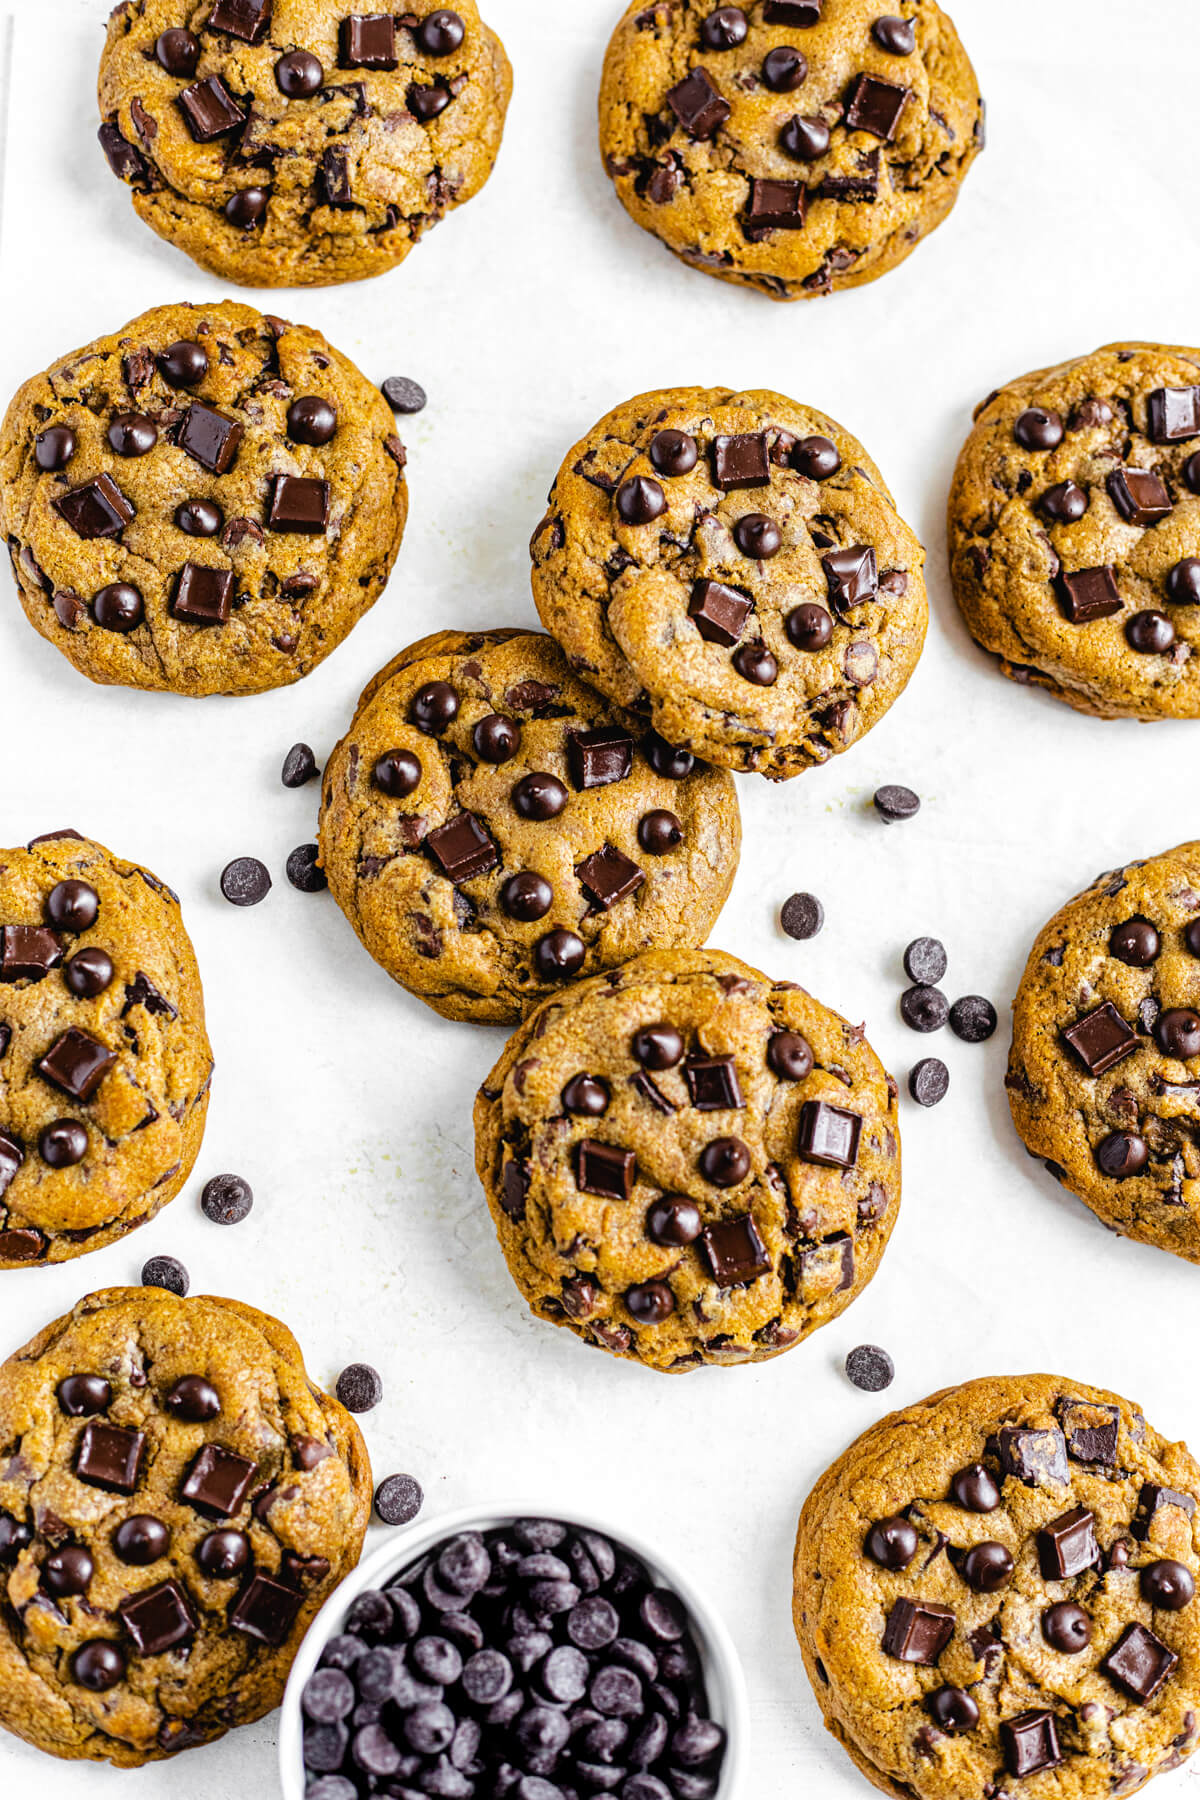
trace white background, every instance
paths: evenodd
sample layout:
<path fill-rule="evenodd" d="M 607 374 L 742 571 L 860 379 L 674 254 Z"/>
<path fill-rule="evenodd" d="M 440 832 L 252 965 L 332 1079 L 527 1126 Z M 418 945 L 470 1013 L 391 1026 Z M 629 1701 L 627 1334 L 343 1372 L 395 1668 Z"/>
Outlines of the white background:
<path fill-rule="evenodd" d="M 302 685 L 253 699 L 190 701 L 91 686 L 25 624 L 7 574 L 0 574 L 0 845 L 69 823 L 148 865 L 179 890 L 204 975 L 217 1068 L 206 1142 L 189 1189 L 135 1238 L 56 1269 L 0 1275 L 0 1352 L 14 1349 L 91 1287 L 136 1281 L 145 1256 L 169 1251 L 189 1265 L 194 1290 L 234 1295 L 278 1314 L 295 1330 L 321 1383 L 358 1358 L 382 1370 L 385 1401 L 363 1421 L 377 1475 L 413 1471 L 436 1509 L 521 1494 L 610 1513 L 661 1540 L 713 1594 L 740 1645 L 752 1693 L 754 1744 L 746 1800 L 865 1795 L 866 1786 L 822 1729 L 790 1630 L 790 1552 L 797 1511 L 814 1477 L 886 1404 L 848 1386 L 839 1360 L 864 1339 L 892 1351 L 897 1405 L 967 1376 L 1042 1368 L 1119 1388 L 1169 1434 L 1200 1439 L 1193 1322 L 1200 1272 L 1164 1253 L 1116 1240 L 1028 1159 L 1011 1128 L 1002 1085 L 1010 1001 L 1031 939 L 1052 911 L 1102 869 L 1200 833 L 1192 725 L 1099 723 L 1001 680 L 962 630 L 947 584 L 942 510 L 974 403 L 1005 379 L 1120 337 L 1196 343 L 1200 263 L 1195 217 L 1197 0 L 959 0 L 954 9 L 989 103 L 990 142 L 949 221 L 898 271 L 856 292 L 785 307 L 686 270 L 626 219 L 600 169 L 594 95 L 618 0 L 487 0 L 517 71 L 508 132 L 492 183 L 387 277 L 346 288 L 263 296 L 260 305 L 319 326 L 375 379 L 405 372 L 428 386 L 429 410 L 400 427 L 410 447 L 411 526 L 387 594 L 341 649 Z M 365 680 L 402 645 L 437 627 L 533 623 L 526 544 L 563 453 L 607 408 L 642 389 L 689 383 L 773 386 L 827 410 L 862 437 L 928 548 L 933 621 L 926 655 L 906 695 L 862 746 L 783 787 L 739 777 L 746 837 L 742 869 L 713 941 L 860 1019 L 900 1081 L 920 1055 L 939 1053 L 953 1070 L 949 1099 L 929 1113 L 904 1100 L 905 1205 L 881 1274 L 844 1318 L 773 1364 L 663 1378 L 616 1361 L 531 1318 L 509 1282 L 472 1168 L 471 1098 L 504 1043 L 501 1032 L 442 1022 L 375 968 L 328 897 L 296 894 L 282 877 L 286 853 L 312 836 L 318 789 L 283 791 L 277 770 L 291 742 L 306 739 L 323 761 Z M 158 302 L 219 297 L 224 288 L 141 226 L 93 139 L 103 0 L 16 0 L 0 257 L 0 403 L 24 378 Z M 206 1800 L 276 1791 L 271 1719 L 134 1775 L 50 1762 L 12 1739 L 0 1743 L 0 1792 Z M 987 1047 L 914 1037 L 897 1018 L 901 948 L 919 932 L 941 935 L 951 954 L 947 991 L 992 995 L 1002 1028 Z M 229 1168 L 253 1182 L 254 1214 L 232 1231 L 207 1224 L 196 1203 L 205 1177 Z M 264 858 L 277 884 L 260 908 L 239 912 L 220 900 L 217 875 L 239 853 Z M 825 932 L 799 946 L 777 930 L 777 907 L 797 887 L 823 897 Z M 916 821 L 885 828 L 869 805 L 883 781 L 910 783 L 924 798 Z"/>

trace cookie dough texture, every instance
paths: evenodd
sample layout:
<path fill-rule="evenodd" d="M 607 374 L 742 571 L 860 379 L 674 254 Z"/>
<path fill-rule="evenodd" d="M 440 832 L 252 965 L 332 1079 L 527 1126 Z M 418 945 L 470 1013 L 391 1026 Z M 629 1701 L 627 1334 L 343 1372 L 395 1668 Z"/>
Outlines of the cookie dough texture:
<path fill-rule="evenodd" d="M 740 42 L 712 48 L 711 0 L 633 0 L 618 26 L 606 54 L 600 99 L 600 144 L 605 166 L 630 217 L 690 266 L 785 301 L 812 297 L 871 281 L 899 264 L 947 215 L 984 140 L 983 107 L 973 70 L 951 19 L 931 0 L 824 0 L 823 6 L 784 8 L 753 0 L 741 8 Z M 888 51 L 872 29 L 880 19 L 905 21 L 913 42 L 907 54 Z M 787 22 L 787 12 L 814 17 Z"/>
<path fill-rule="evenodd" d="M 1045 689 L 1078 710 L 1103 718 L 1200 718 L 1200 566 L 1191 580 L 1172 571 L 1200 553 L 1200 350 L 1132 342 L 1113 345 L 1010 382 L 983 402 L 957 465 L 949 505 L 949 544 L 954 592 L 969 629 L 1011 680 Z M 1091 571 L 1083 596 L 1083 618 L 1068 578 Z"/>
<path fill-rule="evenodd" d="M 896 1090 L 862 1033 L 790 982 L 776 982 L 718 950 L 649 953 L 549 1001 L 516 1033 L 480 1090 L 475 1109 L 477 1167 L 512 1277 L 534 1313 L 613 1353 L 665 1372 L 773 1358 L 840 1314 L 874 1276 L 895 1221 L 901 1196 Z"/>
<path fill-rule="evenodd" d="M 160 1289 L 118 1288 L 92 1293 L 0 1368 L 0 1527 L 7 1548 L 0 1559 L 0 1724 L 50 1754 L 135 1766 L 214 1739 L 278 1705 L 292 1658 L 321 1603 L 358 1560 L 370 1508 L 371 1472 L 360 1432 L 342 1406 L 308 1382 L 299 1346 L 282 1323 L 235 1301 L 209 1297 L 181 1299 Z M 169 1611 L 190 1617 L 177 1642 L 159 1652 L 132 1633 L 121 1610 L 132 1598 L 174 1583 Z M 98 1429 L 116 1431 L 121 1449 L 140 1433 L 133 1491 L 117 1492 L 89 1481 L 88 1440 Z M 185 1493 L 204 1453 L 237 1457 L 222 1504 L 194 1505 Z M 117 1649 L 126 1667 L 116 1684 L 98 1693 L 76 1679 L 78 1652 L 98 1640 Z M 70 1546 L 85 1551 L 90 1568 L 84 1592 L 47 1593 L 47 1557 Z M 242 1567 L 230 1578 L 205 1573 L 203 1541 L 216 1532 L 241 1534 Z M 131 1564 L 120 1527 L 131 1518 L 157 1523 L 157 1557 Z M 81 1375 L 101 1384 L 86 1416 L 71 1412 Z"/>
<path fill-rule="evenodd" d="M 0 432 L 0 515 L 22 604 L 32 625 L 93 681 L 193 695 L 255 693 L 299 680 L 329 654 L 380 596 L 399 548 L 407 515 L 406 456 L 381 393 L 317 332 L 228 302 L 159 307 L 68 357 L 18 390 Z M 315 444 L 302 439 L 295 403 L 324 401 L 335 415 L 332 437 Z M 102 483 L 104 519 L 83 518 L 85 532 L 102 523 L 103 535 L 83 535 L 58 506 Z M 276 515 L 281 480 L 298 477 L 310 509 L 301 529 Z M 101 595 L 115 585 L 135 590 L 133 628 Z M 74 447 L 61 465 L 44 470 L 47 440 L 65 428 Z M 150 446 L 143 454 L 118 454 L 131 415 Z M 194 382 L 188 362 L 204 370 Z"/>
<path fill-rule="evenodd" d="M 897 512 L 884 480 L 858 440 L 825 415 L 771 391 L 681 388 L 645 394 L 614 409 L 567 455 L 532 543 L 534 597 L 540 616 L 580 674 L 633 716 L 647 717 L 661 736 L 719 765 L 785 779 L 826 761 L 863 737 L 903 691 L 919 660 L 928 621 L 922 547 Z M 697 616 L 708 583 L 730 592 L 743 617 L 726 630 Z M 641 482 L 659 511 L 644 522 L 626 522 L 623 497 Z M 821 642 L 794 630 L 799 608 L 815 608 Z M 753 515 L 768 527 L 769 555 L 740 522 Z M 665 449 L 681 437 L 691 447 L 673 461 Z M 840 581 L 830 572 L 840 563 L 859 572 Z M 680 461 L 691 465 L 681 474 L 666 472 Z"/>
<path fill-rule="evenodd" d="M 21 849 L 0 851 L 0 1270 L 64 1261 L 108 1244 L 156 1215 L 186 1183 L 201 1145 L 213 1067 L 196 959 L 174 894 L 154 874 L 95 843 L 64 832 Z M 82 883 L 98 900 L 94 922 L 82 929 L 48 927 L 62 883 Z M 52 1144 L 53 1167 L 44 1154 L 43 1133 L 63 1120 L 87 1137 L 82 1159 L 64 1166 Z M 98 994 L 72 991 L 77 956 L 87 964 L 111 960 L 111 978 Z M 104 1069 L 94 1087 L 89 1072 L 95 1063 Z"/>
<path fill-rule="evenodd" d="M 976 1380 L 894 1413 L 864 1433 L 819 1479 L 803 1508 L 795 1554 L 794 1620 L 806 1667 L 827 1726 L 873 1785 L 899 1800 L 975 1800 L 982 1794 L 1034 1794 L 1041 1800 L 1091 1800 L 1138 1791 L 1153 1775 L 1179 1765 L 1195 1748 L 1200 1710 L 1200 1602 L 1170 1611 L 1144 1598 L 1142 1571 L 1160 1561 L 1180 1562 L 1193 1578 L 1200 1566 L 1194 1513 L 1200 1470 L 1184 1445 L 1165 1441 L 1128 1401 L 1080 1382 L 1037 1374 Z M 1176 1661 L 1160 1689 L 1144 1704 L 1108 1677 L 1101 1666 L 1131 1626 L 1151 1633 Z M 950 1610 L 953 1628 L 934 1665 L 903 1660 L 882 1648 L 885 1629 L 906 1601 Z M 1077 1508 L 1091 1516 L 1091 1565 L 1063 1580 L 1042 1533 Z M 911 1531 L 912 1558 L 898 1569 L 881 1566 L 865 1548 L 873 1525 L 899 1516 Z M 1012 1558 L 1012 1576 L 994 1591 L 978 1591 L 965 1576 L 966 1553 L 987 1542 Z M 1043 1633 L 1046 1611 L 1062 1602 L 1083 1609 L 1090 1639 L 1079 1649 L 1057 1650 Z M 995 1507 L 984 1513 L 959 1505 L 951 1487 L 956 1475 L 978 1463 L 994 1487 Z M 1019 1722 L 1049 1714 L 1060 1761 L 1016 1772 L 1007 1729 L 1015 1720 L 1034 1766 L 1047 1743 L 1046 1725 Z M 971 1727 L 951 1733 L 937 1725 L 935 1692 L 955 1688 L 979 1715 Z"/>
<path fill-rule="evenodd" d="M 1013 1038 L 1006 1084 L 1014 1125 L 1030 1152 L 1115 1231 L 1200 1263 L 1200 1149 L 1197 1144 L 1197 1095 L 1200 1091 L 1200 843 L 1193 842 L 1101 875 L 1085 892 L 1069 901 L 1039 934 L 1030 954 L 1014 1003 Z"/>
<path fill-rule="evenodd" d="M 130 186 L 135 211 L 161 236 L 221 277 L 249 287 L 328 285 L 377 275 L 401 263 L 424 232 L 483 188 L 500 147 L 513 78 L 503 47 L 470 0 L 455 9 L 464 29 L 458 46 L 433 56 L 422 49 L 417 34 L 433 6 L 393 13 L 393 68 L 359 65 L 346 38 L 347 20 L 372 16 L 349 0 L 275 0 L 263 10 L 254 0 L 239 9 L 247 16 L 266 14 L 266 25 L 247 36 L 216 28 L 213 0 L 129 0 L 112 12 L 99 74 L 100 138 L 114 172 Z M 217 136 L 200 142 L 189 127 L 186 94 L 219 82 Z M 160 34 L 182 28 L 192 32 L 199 52 L 174 73 L 154 53 Z M 276 71 L 283 56 L 295 61 L 298 52 L 316 60 L 315 87 Z"/>
<path fill-rule="evenodd" d="M 617 726 L 605 701 L 573 675 L 554 640 L 527 630 L 435 633 L 401 653 L 367 686 L 351 726 L 325 768 L 320 835 L 322 858 L 334 896 L 371 954 L 397 981 L 447 1018 L 513 1025 L 572 975 L 595 973 L 645 949 L 703 942 L 728 894 L 739 859 L 740 816 L 732 777 L 699 764 L 676 780 L 654 766 L 683 766 L 674 754 Z M 378 764 L 396 752 L 415 759 L 420 775 L 410 792 L 397 797 L 381 788 Z M 454 699 L 455 716 L 431 730 L 421 704 L 443 686 Z M 471 860 L 456 863 L 455 842 L 443 834 L 456 818 L 472 833 Z M 530 807 L 525 791 L 549 776 L 550 798 Z M 511 898 L 540 882 L 542 890 L 531 907 Z M 569 934 L 566 957 L 549 954 Z"/>

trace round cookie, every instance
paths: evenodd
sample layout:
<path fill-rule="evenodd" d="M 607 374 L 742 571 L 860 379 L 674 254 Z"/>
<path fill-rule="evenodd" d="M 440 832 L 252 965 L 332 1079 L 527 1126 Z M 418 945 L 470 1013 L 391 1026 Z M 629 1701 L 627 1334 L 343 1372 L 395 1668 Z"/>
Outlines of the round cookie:
<path fill-rule="evenodd" d="M 332 892 L 369 952 L 398 982 L 447 1018 L 513 1025 L 567 980 L 621 963 L 642 949 L 704 941 L 728 894 L 739 859 L 740 819 L 733 779 L 645 733 L 636 739 L 571 671 L 554 640 L 528 630 L 435 633 L 400 654 L 368 684 L 346 737 L 328 760 L 323 786 L 320 851 Z"/>
<path fill-rule="evenodd" d="M 901 1193 L 896 1085 L 857 1028 L 789 982 L 775 982 L 725 953 L 683 950 L 649 953 L 548 1001 L 516 1032 L 480 1090 L 475 1106 L 476 1164 L 512 1276 L 534 1313 L 604 1349 L 664 1372 L 771 1359 L 841 1313 L 874 1276 L 895 1221 Z"/>
<path fill-rule="evenodd" d="M 156 1215 L 184 1187 L 202 1141 L 212 1069 L 199 972 L 175 894 L 153 874 L 68 830 L 0 854 L 0 1270 L 61 1262 L 109 1244 Z"/>
<path fill-rule="evenodd" d="M 402 262 L 425 231 L 483 188 L 499 150 L 513 78 L 502 44 L 481 20 L 474 0 L 461 0 L 454 10 L 422 3 L 414 12 L 355 12 L 350 0 L 128 0 L 112 13 L 99 73 L 100 141 L 114 174 L 131 188 L 135 210 L 156 232 L 218 275 L 249 287 L 327 285 L 377 275 Z"/>
<path fill-rule="evenodd" d="M 209 1297 L 182 1299 L 157 1288 L 114 1288 L 88 1295 L 0 1368 L 0 1541 L 0 1725 L 53 1755 L 135 1766 L 214 1739 L 276 1707 L 300 1639 L 324 1600 L 358 1560 L 371 1504 L 371 1472 L 359 1430 L 344 1408 L 309 1382 L 298 1344 L 283 1324 L 236 1301 Z"/>
<path fill-rule="evenodd" d="M 25 383 L 12 400 L 0 436 L 0 528 L 7 538 L 21 602 L 33 626 L 93 681 L 191 695 L 255 693 L 296 681 L 323 660 L 379 597 L 397 554 L 406 521 L 405 453 L 382 395 L 318 333 L 232 302 L 158 307 Z"/>
<path fill-rule="evenodd" d="M 632 0 L 608 45 L 600 97 L 600 146 L 606 169 L 628 214 L 689 266 L 782 300 L 809 298 L 871 281 L 897 265 L 946 217 L 984 140 L 984 115 L 975 75 L 951 20 L 932 0 L 890 0 L 895 12 L 885 12 L 882 0 L 749 0 L 742 8 L 705 0 Z"/>
<path fill-rule="evenodd" d="M 949 544 L 954 592 L 969 629 L 1012 681 L 1044 687 L 1077 710 L 1104 718 L 1200 718 L 1200 434 L 1200 350 L 1133 343 L 1117 344 L 1009 383 L 983 402 L 958 462 L 949 503 Z"/>
<path fill-rule="evenodd" d="M 1184 1445 L 1164 1440 L 1127 1400 L 1083 1383 L 1039 1374 L 974 1380 L 890 1415 L 861 1435 L 819 1479 L 803 1508 L 795 1552 L 793 1621 L 825 1724 L 871 1783 L 897 1800 L 979 1800 L 979 1795 L 1037 1795 L 1040 1800 L 1090 1800 L 1136 1793 L 1153 1775 L 1178 1766 L 1196 1747 L 1200 1706 L 1200 1604 L 1193 1598 L 1200 1559 L 1196 1514 L 1200 1469 Z"/>
<path fill-rule="evenodd" d="M 1200 1263 L 1200 1165 L 1195 1144 L 1196 1097 L 1200 1087 L 1200 843 L 1194 842 L 1099 877 L 1087 891 L 1067 903 L 1041 932 L 1032 949 L 1015 999 L 1013 1038 L 1006 1084 L 1014 1125 L 1030 1152 L 1115 1231 Z"/>
<path fill-rule="evenodd" d="M 881 475 L 856 439 L 825 415 L 770 391 L 683 388 L 645 394 L 615 409 L 566 456 L 531 546 L 534 596 L 540 616 L 584 678 L 631 714 L 648 717 L 662 737 L 722 766 L 788 778 L 839 753 L 867 733 L 902 691 L 920 658 L 927 622 L 922 547 L 897 512 Z"/>

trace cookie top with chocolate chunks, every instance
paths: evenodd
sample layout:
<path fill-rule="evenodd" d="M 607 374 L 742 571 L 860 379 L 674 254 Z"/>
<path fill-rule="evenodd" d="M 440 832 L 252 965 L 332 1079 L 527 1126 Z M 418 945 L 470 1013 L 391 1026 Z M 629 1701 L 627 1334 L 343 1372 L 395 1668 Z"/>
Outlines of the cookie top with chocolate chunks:
<path fill-rule="evenodd" d="M 356 11 L 349 0 L 124 0 L 112 13 L 99 73 L 100 143 L 114 174 L 131 188 L 135 211 L 158 233 L 212 272 L 248 287 L 327 285 L 377 275 L 401 263 L 424 232 L 483 188 L 498 153 L 513 79 L 503 47 L 470 0 L 449 9 L 427 4 L 395 12 Z"/>
<path fill-rule="evenodd" d="M 370 953 L 396 980 L 448 1018 L 512 1024 L 572 977 L 610 967 L 642 949 L 703 942 L 730 891 L 740 848 L 740 815 L 732 777 L 619 722 L 598 694 L 574 676 L 554 640 L 529 630 L 435 633 L 400 654 L 368 684 L 348 733 L 328 761 L 323 783 L 321 854 L 332 892 Z"/>
<path fill-rule="evenodd" d="M 1193 1753 L 1200 1733 L 1200 1602 L 1196 1602 L 1200 1469 L 1184 1445 L 1163 1439 L 1128 1400 L 1077 1381 L 1037 1374 L 974 1380 L 892 1414 L 862 1434 L 820 1478 L 803 1507 L 794 1560 L 794 1621 L 808 1673 L 828 1728 L 873 1784 L 898 1800 L 975 1800 L 981 1795 L 1037 1794 L 1043 1800 L 1093 1800 L 1134 1792 Z"/>
<path fill-rule="evenodd" d="M 1116 1231 L 1200 1263 L 1200 1167 L 1196 1147 L 1200 1097 L 1200 843 L 1193 842 L 1101 875 L 1084 893 L 1069 901 L 1040 933 L 1030 954 L 1014 1003 L 1013 1038 L 1006 1083 L 1013 1122 L 1031 1154 L 1045 1161 L 1051 1173 Z"/>
<path fill-rule="evenodd" d="M 183 1188 L 201 1146 L 212 1068 L 199 973 L 175 894 L 153 874 L 68 830 L 0 854 L 0 1270 L 64 1261 L 108 1244 L 156 1215 Z"/>
<path fill-rule="evenodd" d="M 901 694 L 921 655 L 927 620 L 922 547 L 898 514 L 880 473 L 857 440 L 827 416 L 774 392 L 686 388 L 645 394 L 615 409 L 566 456 L 532 544 L 534 597 L 541 617 L 580 675 L 634 717 L 647 718 L 660 736 L 722 766 L 786 778 L 827 760 L 863 736 Z"/>
<path fill-rule="evenodd" d="M 901 1193 L 896 1085 L 856 1027 L 789 982 L 776 982 L 721 951 L 679 950 L 646 954 L 548 1001 L 514 1035 L 475 1101 L 476 1162 L 512 1277 L 534 1312 L 592 1344 L 662 1372 L 763 1360 L 781 1353 L 842 1312 L 874 1276 L 895 1221 Z"/>
<path fill-rule="evenodd" d="M 884 0 L 748 0 L 740 7 L 709 0 L 631 0 L 606 52 L 600 100 L 600 145 L 606 169 L 629 215 L 689 266 L 784 301 L 808 298 L 871 281 L 899 264 L 947 215 L 984 140 L 984 115 L 975 75 L 952 22 L 933 0 L 891 0 L 895 12 L 883 11 Z"/>
<path fill-rule="evenodd" d="M 292 1657 L 318 1608 L 358 1559 L 371 1504 L 371 1473 L 361 1435 L 344 1408 L 309 1382 L 298 1343 L 279 1321 L 234 1301 L 209 1297 L 182 1299 L 159 1288 L 114 1288 L 88 1295 L 0 1367 L 0 1596 L 0 1724 L 50 1754 L 135 1766 L 210 1741 L 278 1706 Z"/>
<path fill-rule="evenodd" d="M 380 596 L 399 547 L 407 515 L 406 454 L 381 393 L 319 334 L 234 302 L 159 307 L 59 362 L 17 391 L 0 432 L 0 528 L 7 539 L 21 603 L 33 626 L 93 681 L 192 695 L 255 693 L 296 681 L 322 661 Z"/>
<path fill-rule="evenodd" d="M 1114 345 L 1011 382 L 982 402 L 956 470 L 947 517 L 954 595 L 971 632 L 1011 680 L 1044 688 L 1079 711 L 1106 718 L 1198 718 L 1200 710 L 1200 350 L 1134 342 Z"/>

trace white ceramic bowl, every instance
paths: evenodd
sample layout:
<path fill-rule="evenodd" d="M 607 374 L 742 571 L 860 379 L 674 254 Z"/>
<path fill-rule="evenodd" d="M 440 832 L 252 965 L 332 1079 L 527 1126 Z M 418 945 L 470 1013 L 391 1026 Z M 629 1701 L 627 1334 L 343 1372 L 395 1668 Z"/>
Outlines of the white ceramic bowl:
<path fill-rule="evenodd" d="M 293 1664 L 283 1700 L 279 1744 L 283 1800 L 304 1800 L 301 1693 L 328 1640 L 339 1633 L 352 1601 L 363 1592 L 381 1586 L 444 1539 L 468 1530 L 487 1531 L 520 1518 L 551 1518 L 576 1527 L 597 1532 L 630 1551 L 644 1565 L 657 1584 L 675 1591 L 689 1612 L 694 1640 L 703 1665 L 711 1715 L 727 1732 L 727 1746 L 717 1800 L 738 1800 L 747 1759 L 748 1709 L 744 1679 L 737 1653 L 726 1627 L 705 1596 L 675 1563 L 624 1526 L 615 1529 L 609 1521 L 585 1512 L 521 1504 L 479 1509 L 462 1509 L 424 1520 L 394 1533 L 345 1578 L 314 1619 Z"/>

